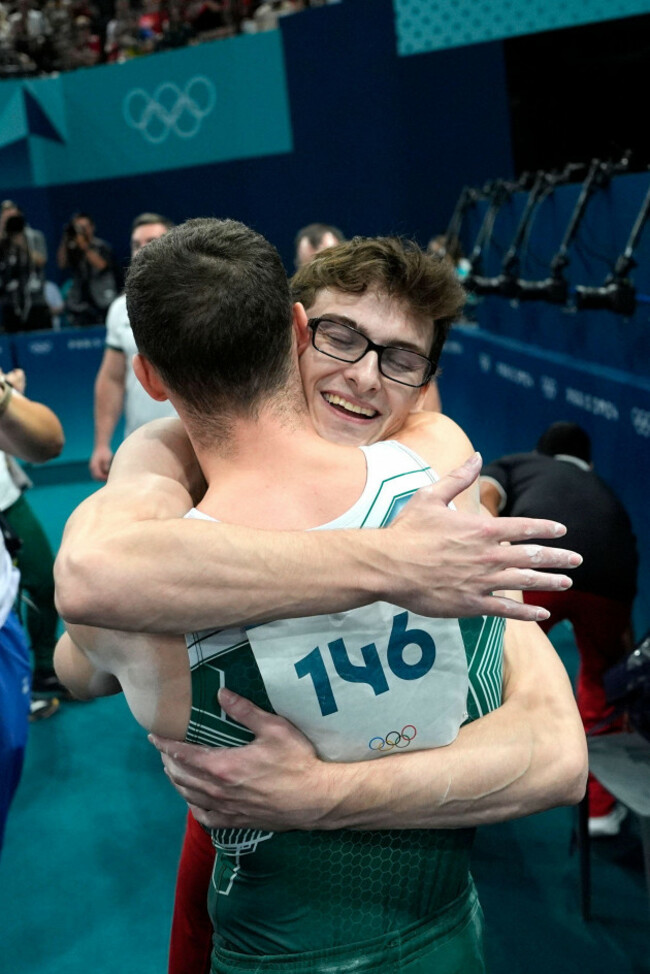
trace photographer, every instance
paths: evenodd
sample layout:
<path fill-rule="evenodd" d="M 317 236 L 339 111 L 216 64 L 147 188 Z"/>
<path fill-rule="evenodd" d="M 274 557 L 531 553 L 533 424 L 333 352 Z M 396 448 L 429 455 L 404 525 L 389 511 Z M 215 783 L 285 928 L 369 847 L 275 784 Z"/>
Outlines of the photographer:
<path fill-rule="evenodd" d="M 0 305 L 2 309 L 2 327 L 5 332 L 17 332 L 51 328 L 51 314 L 45 298 L 45 280 L 44 269 L 48 258 L 44 235 L 29 226 L 20 208 L 12 200 L 4 200 L 0 206 Z"/>
<path fill-rule="evenodd" d="M 65 309 L 69 323 L 75 327 L 103 324 L 108 308 L 117 295 L 118 291 L 113 251 L 109 244 L 95 236 L 95 224 L 87 213 L 77 212 L 65 227 L 57 252 L 57 262 L 60 269 L 70 268 L 72 282 L 66 298 Z"/>

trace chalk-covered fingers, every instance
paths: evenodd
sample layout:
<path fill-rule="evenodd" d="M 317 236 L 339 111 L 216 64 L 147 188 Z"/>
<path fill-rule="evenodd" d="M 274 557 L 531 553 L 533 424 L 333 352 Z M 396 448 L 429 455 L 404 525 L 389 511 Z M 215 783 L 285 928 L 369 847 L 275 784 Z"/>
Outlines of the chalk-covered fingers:
<path fill-rule="evenodd" d="M 505 518 L 492 521 L 491 533 L 495 532 L 495 540 L 499 540 L 499 551 L 490 554 L 499 564 L 498 570 L 490 578 L 487 574 L 493 593 L 503 590 L 559 592 L 569 589 L 573 583 L 571 577 L 562 572 L 579 566 L 582 562 L 582 556 L 574 550 L 535 543 L 528 539 L 553 540 L 566 535 L 566 527 L 558 522 L 545 519 L 519 518 Z M 510 599 L 497 596 L 501 603 L 501 611 L 497 602 L 494 608 L 496 614 L 524 620 L 542 621 L 548 618 L 547 610 L 531 605 L 515 609 Z"/>
<path fill-rule="evenodd" d="M 537 591 L 556 592 L 568 590 L 572 585 L 572 580 L 568 575 L 537 571 L 527 568 L 510 568 L 494 574 L 493 580 L 492 591 Z"/>
<path fill-rule="evenodd" d="M 562 571 L 574 569 L 582 563 L 582 556 L 575 551 L 532 543 L 512 544 L 501 543 L 498 551 L 491 554 L 490 558 L 495 566 L 496 572 L 489 580 L 493 589 L 507 588 L 521 590 L 541 590 L 556 591 L 570 588 L 573 580 Z"/>
<path fill-rule="evenodd" d="M 582 559 L 576 552 L 536 543 L 547 539 L 555 541 L 566 533 L 565 526 L 549 519 L 513 518 L 493 518 L 486 515 L 451 510 L 447 505 L 451 493 L 463 490 L 474 475 L 474 462 L 470 461 L 435 485 L 418 491 L 384 534 L 381 568 L 387 578 L 386 599 L 425 615 L 447 617 L 493 614 L 527 621 L 549 618 L 546 610 L 505 599 L 494 600 L 491 593 L 505 589 L 524 590 L 556 589 L 571 586 L 568 578 L 548 574 L 545 569 L 569 569 L 578 565 Z"/>
<path fill-rule="evenodd" d="M 500 542 L 524 542 L 538 540 L 555 540 L 566 535 L 567 530 L 565 525 L 555 520 L 541 518 L 521 517 L 502 517 L 489 520 L 490 527 L 488 530 L 491 537 Z"/>

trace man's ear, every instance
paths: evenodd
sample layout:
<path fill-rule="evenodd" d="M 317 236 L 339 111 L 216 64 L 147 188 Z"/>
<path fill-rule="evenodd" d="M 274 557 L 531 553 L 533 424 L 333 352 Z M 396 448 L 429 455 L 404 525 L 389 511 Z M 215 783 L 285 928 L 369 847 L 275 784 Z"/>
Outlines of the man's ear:
<path fill-rule="evenodd" d="M 296 337 L 298 355 L 301 355 L 311 342 L 311 337 L 308 325 L 308 317 L 303 305 L 299 301 L 293 304 L 293 324 Z"/>
<path fill-rule="evenodd" d="M 150 397 L 157 401 L 166 401 L 168 397 L 167 391 L 157 371 L 150 361 L 138 353 L 133 358 L 132 364 L 134 372 L 138 380 Z"/>
<path fill-rule="evenodd" d="M 435 412 L 442 412 L 442 408 L 436 375 L 434 375 L 431 380 L 423 387 L 419 391 L 418 404 L 415 411 L 421 410 Z"/>

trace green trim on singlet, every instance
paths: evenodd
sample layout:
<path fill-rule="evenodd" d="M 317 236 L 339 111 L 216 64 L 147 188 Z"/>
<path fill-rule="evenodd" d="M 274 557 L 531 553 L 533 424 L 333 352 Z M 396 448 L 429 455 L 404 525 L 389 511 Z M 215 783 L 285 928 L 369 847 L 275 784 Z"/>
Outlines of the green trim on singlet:
<path fill-rule="evenodd" d="M 503 637 L 505 629 L 505 619 L 485 616 L 471 619 L 461 618 L 459 622 L 467 656 L 469 681 L 467 711 L 469 721 L 481 717 L 500 706 L 502 697 Z"/>
<path fill-rule="evenodd" d="M 218 654 L 211 653 L 207 660 L 202 655 L 204 634 L 193 633 L 187 645 L 197 656 L 197 661 L 191 668 L 191 681 L 192 703 L 190 720 L 186 737 L 188 741 L 208 746 L 237 746 L 251 742 L 255 736 L 252 732 L 235 721 L 222 711 L 216 696 L 221 688 L 227 687 L 254 701 L 258 706 L 270 713 L 274 713 L 248 640 L 245 638 Z"/>
<path fill-rule="evenodd" d="M 408 471 L 383 479 L 370 504 L 367 513 L 360 524 L 361 529 L 365 526 L 374 509 L 374 507 L 381 495 L 387 485 L 405 477 L 412 476 L 413 471 Z M 396 501 L 412 496 L 417 491 L 411 489 L 391 498 L 393 506 Z M 381 526 L 385 526 L 391 514 L 391 510 L 389 510 Z M 431 467 L 427 465 L 421 468 L 421 472 L 431 472 Z"/>

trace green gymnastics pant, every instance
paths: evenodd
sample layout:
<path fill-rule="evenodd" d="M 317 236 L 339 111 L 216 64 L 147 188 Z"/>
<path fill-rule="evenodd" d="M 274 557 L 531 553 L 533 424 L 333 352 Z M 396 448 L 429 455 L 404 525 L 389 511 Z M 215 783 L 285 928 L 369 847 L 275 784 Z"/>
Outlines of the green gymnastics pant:
<path fill-rule="evenodd" d="M 485 974 L 482 941 L 483 916 L 475 889 L 472 885 L 465 893 L 430 920 L 416 924 L 397 932 L 351 946 L 290 955 L 246 955 L 226 949 L 216 936 L 212 957 L 211 974 L 327 974 Z"/>

